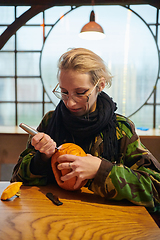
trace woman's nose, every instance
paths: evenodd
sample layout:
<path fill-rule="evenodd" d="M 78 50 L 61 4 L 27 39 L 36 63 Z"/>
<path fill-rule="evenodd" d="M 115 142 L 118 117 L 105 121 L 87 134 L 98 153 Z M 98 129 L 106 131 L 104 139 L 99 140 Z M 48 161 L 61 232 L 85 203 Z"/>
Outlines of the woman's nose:
<path fill-rule="evenodd" d="M 71 107 L 75 105 L 76 103 L 76 101 L 71 97 L 73 96 L 69 96 L 66 104 L 67 104 L 68 107 Z"/>

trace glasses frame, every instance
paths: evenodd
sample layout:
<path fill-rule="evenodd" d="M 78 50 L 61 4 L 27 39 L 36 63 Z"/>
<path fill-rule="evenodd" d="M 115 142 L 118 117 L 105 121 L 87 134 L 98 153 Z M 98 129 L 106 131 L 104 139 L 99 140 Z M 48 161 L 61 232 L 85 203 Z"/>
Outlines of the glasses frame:
<path fill-rule="evenodd" d="M 69 97 L 69 95 L 64 93 L 59 92 L 61 91 L 56 91 L 56 90 L 59 85 L 59 83 L 58 83 L 55 88 L 54 88 L 52 92 L 53 92 L 54 95 L 58 98 L 64 101 L 68 101 Z M 86 104 L 89 100 L 89 96 L 90 97 L 94 90 L 97 86 L 100 80 L 99 78 L 96 84 L 95 84 L 91 92 L 87 95 L 84 95 L 87 93 L 91 88 L 87 90 L 87 92 L 83 95 L 83 94 L 81 95 L 85 96 L 86 96 L 87 102 L 86 100 Z M 62 94 L 67 97 L 67 100 L 63 100 L 63 98 L 61 97 L 59 97 L 55 94 L 58 93 L 62 95 Z M 76 102 L 79 102 L 75 100 L 74 97 L 71 98 Z M 75 96 L 74 95 L 74 93 L 72 93 L 71 96 Z"/>

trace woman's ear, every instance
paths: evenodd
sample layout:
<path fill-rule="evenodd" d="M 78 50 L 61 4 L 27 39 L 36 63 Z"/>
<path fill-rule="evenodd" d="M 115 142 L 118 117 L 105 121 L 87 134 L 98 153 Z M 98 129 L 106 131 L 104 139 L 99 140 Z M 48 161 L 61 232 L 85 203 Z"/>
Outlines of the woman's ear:
<path fill-rule="evenodd" d="M 105 87 L 106 81 L 105 83 L 105 78 L 102 77 L 99 81 L 98 87 L 98 91 L 101 92 Z"/>

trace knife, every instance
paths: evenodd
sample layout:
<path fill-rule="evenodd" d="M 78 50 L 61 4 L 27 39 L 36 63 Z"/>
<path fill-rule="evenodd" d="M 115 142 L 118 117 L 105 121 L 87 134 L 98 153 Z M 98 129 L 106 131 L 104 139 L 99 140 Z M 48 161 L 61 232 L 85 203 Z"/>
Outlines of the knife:
<path fill-rule="evenodd" d="M 23 123 L 22 122 L 19 126 L 28 133 L 33 136 L 35 136 L 38 132 L 38 131 L 31 127 Z M 58 151 L 58 147 L 55 147 L 56 151 Z"/>
<path fill-rule="evenodd" d="M 30 135 L 35 136 L 38 132 L 38 131 L 23 123 L 22 122 L 19 126 L 24 130 L 30 134 Z"/>

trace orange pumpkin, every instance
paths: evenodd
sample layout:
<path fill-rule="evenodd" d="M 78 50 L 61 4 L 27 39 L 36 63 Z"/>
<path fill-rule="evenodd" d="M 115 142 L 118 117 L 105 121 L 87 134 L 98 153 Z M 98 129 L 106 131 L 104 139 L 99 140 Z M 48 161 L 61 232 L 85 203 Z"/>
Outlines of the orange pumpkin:
<path fill-rule="evenodd" d="M 57 182 L 60 187 L 66 190 L 71 190 L 71 191 L 79 189 L 86 184 L 87 180 L 84 180 L 79 187 L 75 189 L 73 188 L 76 182 L 77 178 L 78 177 L 74 177 L 68 180 L 64 181 L 61 180 L 61 176 L 63 176 L 72 171 L 72 169 L 68 169 L 60 170 L 57 168 L 58 163 L 57 158 L 62 155 L 65 154 L 70 154 L 78 156 L 82 156 L 82 157 L 87 155 L 81 147 L 75 144 L 71 143 L 65 143 L 58 147 L 58 151 L 55 152 L 52 157 L 51 162 L 52 170 L 54 174 L 55 178 Z"/>

